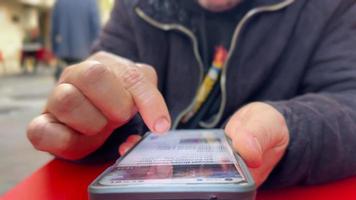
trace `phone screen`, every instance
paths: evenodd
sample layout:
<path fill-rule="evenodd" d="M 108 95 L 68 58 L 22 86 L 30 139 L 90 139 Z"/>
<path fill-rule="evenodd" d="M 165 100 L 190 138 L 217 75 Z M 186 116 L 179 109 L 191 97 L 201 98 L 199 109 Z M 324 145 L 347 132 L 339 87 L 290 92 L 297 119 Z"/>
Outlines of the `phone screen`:
<path fill-rule="evenodd" d="M 233 183 L 238 183 L 247 182 L 229 144 L 222 130 L 201 130 L 197 131 L 185 130 L 183 131 L 172 131 L 162 136 L 151 134 L 147 136 L 132 150 L 122 159 L 114 165 L 108 174 L 99 180 L 99 184 L 112 186 L 116 185 L 145 184 L 182 184 Z"/>

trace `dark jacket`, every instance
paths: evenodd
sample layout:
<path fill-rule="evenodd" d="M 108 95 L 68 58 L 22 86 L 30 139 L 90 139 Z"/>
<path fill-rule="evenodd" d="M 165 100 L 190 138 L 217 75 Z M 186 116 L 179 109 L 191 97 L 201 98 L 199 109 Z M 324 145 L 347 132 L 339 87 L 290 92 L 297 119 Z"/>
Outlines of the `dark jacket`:
<path fill-rule="evenodd" d="M 351 0 L 254 0 L 254 7 L 237 25 L 221 84 L 223 94 L 221 107 L 214 126 L 222 126 L 234 112 L 247 103 L 255 101 L 267 102 L 280 111 L 286 119 L 290 132 L 290 144 L 284 157 L 265 184 L 267 186 L 286 186 L 296 184 L 314 184 L 338 179 L 356 174 L 356 2 Z M 195 35 L 194 18 L 172 0 L 147 0 L 138 1 L 129 0 L 125 1 L 117 1 L 110 20 L 105 27 L 94 50 L 105 50 L 136 61 L 147 63 L 155 67 L 159 78 L 159 87 L 168 105 L 172 117 L 175 121 L 189 106 L 202 79 L 202 64 Z M 120 130 L 111 137 L 126 134 Z"/>
<path fill-rule="evenodd" d="M 99 13 L 96 0 L 57 0 L 53 8 L 52 21 L 52 29 L 51 33 L 52 45 L 53 50 L 56 56 L 62 59 L 73 59 L 77 60 L 84 59 L 89 55 L 91 47 L 94 41 L 98 37 L 100 30 L 100 22 Z"/>

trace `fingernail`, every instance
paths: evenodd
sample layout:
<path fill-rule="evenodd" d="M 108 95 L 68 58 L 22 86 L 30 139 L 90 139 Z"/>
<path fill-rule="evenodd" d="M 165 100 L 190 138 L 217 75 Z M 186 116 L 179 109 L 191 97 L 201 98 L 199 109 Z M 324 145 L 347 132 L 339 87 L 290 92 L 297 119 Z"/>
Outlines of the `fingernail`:
<path fill-rule="evenodd" d="M 162 133 L 168 131 L 170 127 L 170 124 L 168 120 L 164 117 L 163 117 L 159 119 L 158 119 L 155 124 L 154 126 L 154 130 L 157 132 Z"/>
<path fill-rule="evenodd" d="M 122 147 L 120 147 L 119 149 L 119 153 L 122 157 L 128 150 L 128 148 Z"/>

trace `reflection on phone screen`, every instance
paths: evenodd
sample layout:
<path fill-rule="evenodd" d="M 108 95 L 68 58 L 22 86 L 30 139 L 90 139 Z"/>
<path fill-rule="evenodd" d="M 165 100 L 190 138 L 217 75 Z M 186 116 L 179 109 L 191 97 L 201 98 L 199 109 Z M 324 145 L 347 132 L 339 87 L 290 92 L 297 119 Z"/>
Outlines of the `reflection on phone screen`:
<path fill-rule="evenodd" d="M 223 132 L 205 131 L 198 132 L 194 131 L 190 132 L 185 131 L 183 134 L 178 131 L 162 136 L 158 136 L 151 134 L 144 138 L 140 143 L 112 168 L 110 172 L 98 182 L 103 185 L 118 185 L 143 184 L 176 184 L 225 183 L 240 183 L 246 181 Z"/>

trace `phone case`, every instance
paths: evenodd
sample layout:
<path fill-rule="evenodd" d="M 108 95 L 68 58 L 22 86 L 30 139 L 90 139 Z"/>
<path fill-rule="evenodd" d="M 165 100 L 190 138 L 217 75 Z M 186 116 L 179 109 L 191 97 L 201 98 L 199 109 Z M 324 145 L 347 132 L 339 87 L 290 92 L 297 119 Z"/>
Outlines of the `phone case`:
<path fill-rule="evenodd" d="M 221 200 L 219 199 L 228 200 L 251 200 L 255 199 L 256 191 L 255 183 L 246 165 L 239 155 L 235 153 L 235 157 L 247 181 L 248 182 L 237 184 L 232 183 L 220 184 L 213 184 L 209 183 L 203 184 L 171 184 L 167 185 L 163 184 L 157 184 L 146 186 L 142 185 L 126 187 L 110 186 L 104 186 L 99 183 L 99 180 L 104 176 L 110 172 L 117 162 L 120 162 L 124 157 L 119 158 L 115 164 L 107 169 L 100 175 L 88 186 L 89 200 L 116 200 L 120 199 L 125 200 L 188 200 Z M 224 131 L 219 129 L 218 129 L 212 131 Z M 227 141 L 231 144 L 229 140 Z"/>

